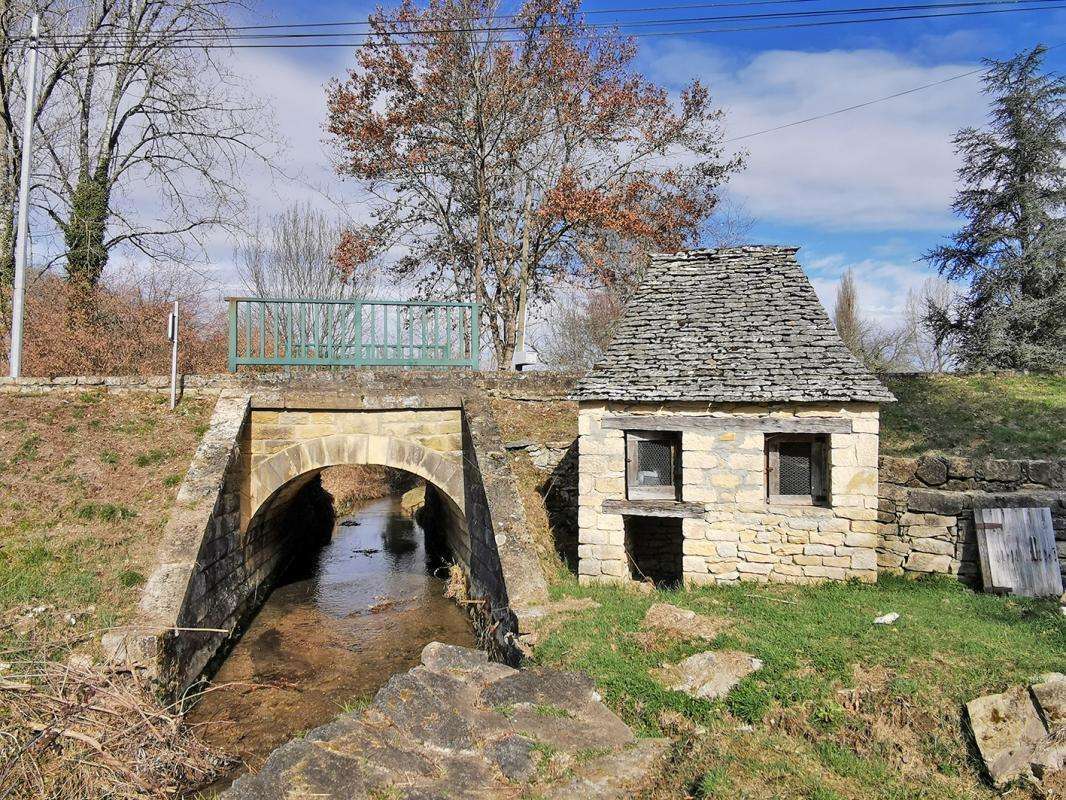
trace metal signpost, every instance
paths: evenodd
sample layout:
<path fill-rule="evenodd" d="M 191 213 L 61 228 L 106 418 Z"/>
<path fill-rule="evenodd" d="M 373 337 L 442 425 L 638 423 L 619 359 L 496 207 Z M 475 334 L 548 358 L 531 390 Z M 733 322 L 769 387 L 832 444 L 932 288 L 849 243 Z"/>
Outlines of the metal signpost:
<path fill-rule="evenodd" d="M 169 316 L 168 323 L 168 334 L 169 340 L 172 344 L 171 363 L 170 407 L 172 410 L 176 407 L 177 393 L 178 337 L 178 302 L 176 299 L 173 304 L 173 309 Z"/>

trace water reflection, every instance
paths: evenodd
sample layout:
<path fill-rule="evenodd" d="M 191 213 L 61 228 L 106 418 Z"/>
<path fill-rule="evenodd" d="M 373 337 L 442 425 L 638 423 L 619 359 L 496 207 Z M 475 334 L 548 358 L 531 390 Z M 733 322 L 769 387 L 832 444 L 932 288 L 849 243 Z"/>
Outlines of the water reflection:
<path fill-rule="evenodd" d="M 254 770 L 273 749 L 296 734 L 328 721 L 355 698 L 371 696 L 392 674 L 416 665 L 422 647 L 433 639 L 472 647 L 474 640 L 468 620 L 455 604 L 443 597 L 442 558 L 437 547 L 426 547 L 426 536 L 418 524 L 401 512 L 398 498 L 392 497 L 370 502 L 351 516 L 339 520 L 330 542 L 294 563 L 215 676 L 215 683 L 235 685 L 209 693 L 190 715 L 190 723 L 203 723 L 204 738 L 245 760 Z"/>

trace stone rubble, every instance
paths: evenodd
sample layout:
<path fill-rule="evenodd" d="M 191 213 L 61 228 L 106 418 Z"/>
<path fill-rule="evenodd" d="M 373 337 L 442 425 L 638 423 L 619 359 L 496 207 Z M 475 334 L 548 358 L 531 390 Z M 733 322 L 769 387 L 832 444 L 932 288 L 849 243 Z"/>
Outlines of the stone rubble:
<path fill-rule="evenodd" d="M 1013 687 L 1004 693 L 979 697 L 966 704 L 967 717 L 973 737 L 994 787 L 1003 788 L 1015 781 L 1031 780 L 1044 783 L 1060 777 L 1066 757 L 1066 675 L 1051 673 L 1039 677 L 1030 685 Z"/>
<path fill-rule="evenodd" d="M 670 690 L 682 692 L 698 699 L 714 700 L 724 697 L 745 677 L 760 669 L 764 665 L 761 660 L 747 653 L 739 651 L 705 651 L 688 657 L 675 665 L 667 664 L 650 672 L 651 676 Z"/>
<path fill-rule="evenodd" d="M 423 650 L 421 665 L 391 678 L 366 710 L 348 713 L 275 751 L 257 774 L 240 777 L 222 797 L 226 800 L 280 800 L 293 797 L 396 798 L 400 800 L 459 800 L 537 796 L 543 798 L 629 798 L 659 764 L 670 742 L 664 739 L 637 739 L 629 727 L 603 704 L 590 678 L 579 673 L 537 668 L 518 670 L 488 660 L 484 652 L 433 642 Z"/>
<path fill-rule="evenodd" d="M 727 620 L 699 614 L 691 610 L 664 603 L 656 603 L 649 607 L 643 621 L 643 627 L 648 630 L 659 631 L 669 635 L 687 638 L 701 638 L 709 641 L 714 639 L 732 624 Z"/>

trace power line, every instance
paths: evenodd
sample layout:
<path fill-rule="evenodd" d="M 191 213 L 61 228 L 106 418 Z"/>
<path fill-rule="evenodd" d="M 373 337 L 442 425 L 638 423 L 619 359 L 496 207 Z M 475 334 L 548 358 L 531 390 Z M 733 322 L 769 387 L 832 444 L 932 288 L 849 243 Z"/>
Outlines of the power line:
<path fill-rule="evenodd" d="M 938 8 L 968 7 L 988 5 L 1007 5 L 1016 6 L 1021 3 L 1042 3 L 1038 6 L 873 17 L 861 19 L 827 20 L 813 22 L 718 28 L 685 28 L 667 31 L 641 31 L 623 34 L 635 38 L 792 29 L 913 20 L 1050 10 L 1066 8 L 1059 0 L 973 0 L 972 2 L 907 6 L 883 7 L 885 11 L 900 10 L 928 10 Z M 227 37 L 237 42 L 217 43 L 192 37 L 178 37 L 170 41 L 142 42 L 141 46 L 155 44 L 171 49 L 302 49 L 371 46 L 365 41 L 327 42 L 285 42 L 241 43 L 242 36 Z M 875 9 L 849 9 L 814 12 L 782 12 L 766 15 L 741 15 L 632 23 L 623 23 L 623 27 L 647 24 L 664 25 L 708 21 L 738 21 L 866 13 L 886 13 Z M 485 33 L 514 30 L 510 27 L 494 28 L 446 29 L 403 32 L 389 32 L 394 37 L 426 37 L 435 33 L 452 34 L 464 32 Z M 281 34 L 262 37 L 270 39 L 301 38 L 317 34 Z M 98 42 L 93 46 L 114 49 L 126 46 L 119 42 Z M 354 33 L 325 35 L 328 39 L 343 36 L 368 36 Z M 522 43 L 524 39 L 496 39 L 500 43 Z M 396 44 L 413 46 L 425 43 L 417 41 L 396 42 Z M 56 37 L 40 37 L 45 41 L 62 44 Z M 585 26 L 619 28 L 614 23 Z M 567 27 L 547 25 L 540 30 L 545 31 Z"/>
<path fill-rule="evenodd" d="M 895 12 L 1007 5 L 1037 4 L 1044 5 L 1062 0 L 965 0 L 961 2 L 932 2 L 902 5 L 849 7 L 838 9 L 824 9 L 812 11 L 782 11 L 762 13 L 672 18 L 622 22 L 586 23 L 581 27 L 590 29 L 668 26 L 674 24 L 745 21 L 750 20 L 797 19 L 860 14 L 879 14 Z M 197 43 L 219 39 L 227 41 L 309 39 L 352 37 L 367 37 L 372 34 L 364 32 L 225 34 L 194 36 L 182 32 L 174 41 Z M 525 26 L 490 26 L 481 27 L 458 27 L 388 32 L 394 35 L 418 35 L 499 32 L 517 32 L 527 30 Z M 559 22 L 536 26 L 538 31 L 548 31 L 570 27 Z"/>
<path fill-rule="evenodd" d="M 979 68 L 881 97 L 865 101 L 852 105 L 769 128 L 726 139 L 721 143 L 727 144 L 824 119 L 891 100 L 939 86 L 975 75 L 983 72 L 984 68 Z M 1048 51 L 1063 47 L 1066 43 L 1061 43 L 1044 49 Z"/>

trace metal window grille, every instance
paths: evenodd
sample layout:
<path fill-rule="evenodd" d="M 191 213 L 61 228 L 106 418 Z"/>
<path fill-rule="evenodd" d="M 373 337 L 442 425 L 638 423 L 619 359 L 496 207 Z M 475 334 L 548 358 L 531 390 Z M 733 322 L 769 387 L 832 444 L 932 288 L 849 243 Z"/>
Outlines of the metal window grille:
<path fill-rule="evenodd" d="M 673 482 L 673 467 L 674 455 L 672 443 L 668 441 L 643 440 L 637 442 L 637 467 L 636 484 L 640 486 L 671 486 Z"/>
<path fill-rule="evenodd" d="M 802 442 L 782 442 L 779 447 L 779 486 L 778 495 L 812 495 L 812 447 L 810 443 Z"/>

